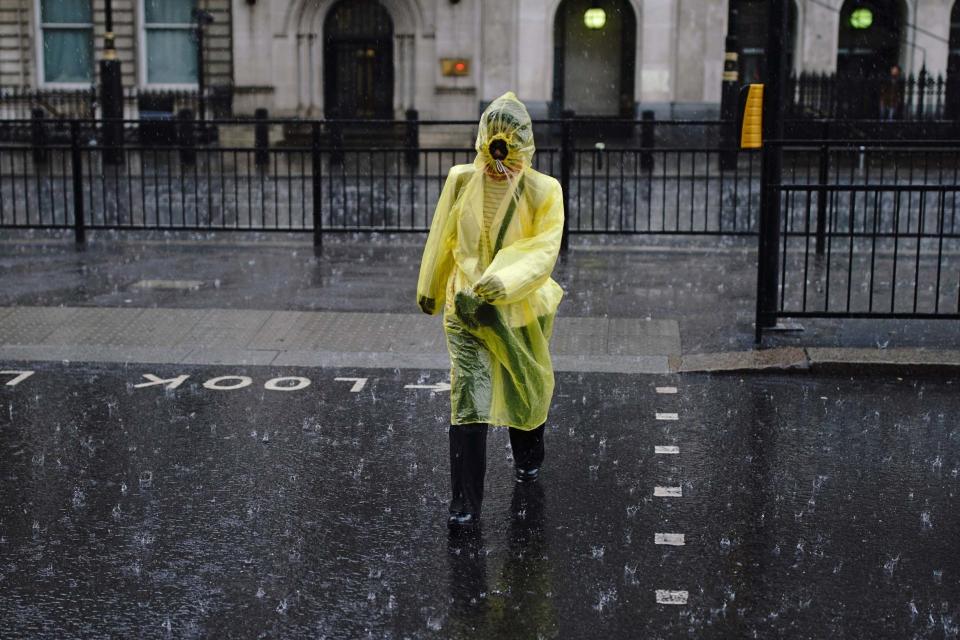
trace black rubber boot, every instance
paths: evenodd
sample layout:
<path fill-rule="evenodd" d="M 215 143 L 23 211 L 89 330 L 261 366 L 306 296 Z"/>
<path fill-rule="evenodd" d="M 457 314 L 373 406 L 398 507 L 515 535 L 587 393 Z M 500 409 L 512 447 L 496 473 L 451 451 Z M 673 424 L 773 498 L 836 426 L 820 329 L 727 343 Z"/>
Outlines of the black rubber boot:
<path fill-rule="evenodd" d="M 526 431 L 514 428 L 509 428 L 509 433 L 515 468 L 515 474 L 517 482 L 533 482 L 538 479 L 540 469 L 545 457 L 543 438 L 545 427 L 541 425 L 533 430 Z"/>
<path fill-rule="evenodd" d="M 451 482 L 452 498 L 450 503 L 448 524 L 452 527 L 471 527 L 478 524 L 480 516 L 483 497 L 486 465 L 486 442 L 488 425 L 482 423 L 466 425 L 452 425 L 449 430 Z"/>

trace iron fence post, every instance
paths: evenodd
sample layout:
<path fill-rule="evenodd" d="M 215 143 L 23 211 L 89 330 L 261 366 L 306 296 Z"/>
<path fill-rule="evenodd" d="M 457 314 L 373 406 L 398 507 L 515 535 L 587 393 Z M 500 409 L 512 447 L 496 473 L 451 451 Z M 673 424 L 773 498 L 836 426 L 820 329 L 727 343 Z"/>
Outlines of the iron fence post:
<path fill-rule="evenodd" d="M 406 164 L 411 170 L 417 168 L 419 163 L 419 125 L 418 121 L 419 115 L 417 110 L 413 109 L 406 110 L 405 140 L 406 154 Z"/>
<path fill-rule="evenodd" d="M 268 166 L 270 161 L 269 146 L 269 130 L 267 121 L 268 115 L 268 110 L 264 108 L 259 108 L 255 110 L 255 164 L 261 167 Z"/>
<path fill-rule="evenodd" d="M 45 114 L 42 108 L 34 108 L 31 112 L 31 143 L 34 163 L 38 165 L 46 162 L 47 158 L 47 132 L 44 124 Z"/>
<path fill-rule="evenodd" d="M 655 144 L 654 129 L 655 115 L 652 110 L 646 110 L 642 112 L 641 141 L 641 148 L 644 149 L 640 157 L 641 168 L 646 171 L 652 171 L 654 167 L 653 154 L 647 150 L 653 149 Z"/>
<path fill-rule="evenodd" d="M 313 121 L 311 133 L 312 190 L 313 245 L 317 248 L 322 247 L 322 166 L 321 143 L 321 130 L 319 121 Z"/>
<path fill-rule="evenodd" d="M 71 150 L 72 180 L 73 193 L 75 245 L 80 246 L 85 244 L 85 222 L 83 196 L 83 180 L 82 157 L 79 134 L 79 129 L 77 121 L 71 121 L 70 126 Z"/>
<path fill-rule="evenodd" d="M 574 149 L 573 125 L 572 120 L 575 115 L 573 110 L 566 110 L 562 112 L 561 136 L 561 176 L 560 180 L 562 189 L 564 213 L 564 222 L 561 245 L 561 250 L 565 252 L 568 248 L 569 242 L 569 221 L 570 217 L 569 196 Z"/>
<path fill-rule="evenodd" d="M 816 229 L 816 256 L 822 256 L 825 251 L 826 229 L 827 200 L 828 194 L 827 184 L 829 177 L 829 147 L 825 141 L 820 147 L 819 152 L 818 191 Z M 823 140 L 828 140 L 829 124 L 825 122 Z"/>

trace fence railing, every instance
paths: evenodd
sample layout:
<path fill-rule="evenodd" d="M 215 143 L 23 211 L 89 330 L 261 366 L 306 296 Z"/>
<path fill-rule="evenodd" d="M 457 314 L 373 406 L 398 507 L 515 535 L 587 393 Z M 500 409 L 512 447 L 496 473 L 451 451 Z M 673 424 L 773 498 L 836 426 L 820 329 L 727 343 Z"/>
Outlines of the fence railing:
<path fill-rule="evenodd" d="M 789 118 L 809 118 L 847 120 L 919 121 L 960 119 L 960 74 L 934 76 L 922 70 L 917 76 L 912 74 L 895 79 L 887 77 L 852 77 L 841 74 L 804 73 L 791 77 L 787 89 Z"/>
<path fill-rule="evenodd" d="M 319 243 L 322 233 L 349 231 L 421 232 L 428 229 L 437 197 L 451 165 L 473 162 L 475 122 L 415 122 L 417 137 L 387 121 L 380 145 L 370 146 L 369 137 L 353 139 L 343 130 L 349 122 L 257 121 L 212 121 L 220 130 L 219 144 L 200 144 L 199 123 L 180 122 L 175 145 L 103 145 L 96 121 L 73 121 L 59 139 L 31 145 L 0 145 L 0 227 L 72 228 L 82 241 L 84 229 L 137 229 L 309 231 Z M 757 154 L 692 145 L 661 146 L 648 121 L 595 122 L 598 136 L 604 127 L 629 128 L 618 144 L 590 144 L 583 136 L 587 121 L 548 120 L 533 125 L 543 140 L 535 156 L 535 168 L 558 178 L 563 184 L 569 233 L 752 234 L 756 232 L 760 172 Z M 271 146 L 268 133 L 290 127 L 295 135 Z M 691 124 L 715 129 L 721 122 Z M 682 126 L 678 122 L 658 124 L 664 128 Z"/>
<path fill-rule="evenodd" d="M 786 162 L 782 183 L 776 187 L 781 206 L 775 246 L 761 247 L 759 280 L 764 282 L 773 267 L 777 272 L 776 300 L 759 300 L 757 326 L 768 326 L 778 317 L 897 318 L 960 318 L 960 170 L 956 151 L 960 141 L 853 144 L 834 141 L 768 143 L 780 146 L 792 161 Z M 801 167 L 817 166 L 816 174 L 791 169 L 792 162 Z"/>
<path fill-rule="evenodd" d="M 0 87 L 0 140 L 29 140 L 29 129 L 15 125 L 15 121 L 24 121 L 37 117 L 57 121 L 96 119 L 100 117 L 99 96 L 95 85 L 82 89 L 35 89 L 27 87 Z M 137 87 L 123 87 L 123 106 L 124 118 L 128 120 L 157 120 L 172 119 L 180 112 L 186 110 L 199 115 L 199 92 L 195 90 L 148 89 Z M 230 86 L 213 86 L 206 89 L 206 119 L 231 117 L 233 93 Z"/>

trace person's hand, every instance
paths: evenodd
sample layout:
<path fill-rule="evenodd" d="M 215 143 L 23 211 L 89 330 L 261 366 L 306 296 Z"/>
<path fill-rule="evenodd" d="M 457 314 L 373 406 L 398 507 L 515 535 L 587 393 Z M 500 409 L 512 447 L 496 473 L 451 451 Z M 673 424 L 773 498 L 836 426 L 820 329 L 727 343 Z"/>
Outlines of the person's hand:
<path fill-rule="evenodd" d="M 457 292 L 455 299 L 455 308 L 457 317 L 469 328 L 476 328 L 480 325 L 477 316 L 477 311 L 484 302 L 472 292 L 467 290 Z"/>
<path fill-rule="evenodd" d="M 488 276 L 478 281 L 474 288 L 476 295 L 486 302 L 492 303 L 505 296 L 505 289 L 502 282 L 498 276 Z"/>
<path fill-rule="evenodd" d="M 435 311 L 436 301 L 432 298 L 424 296 L 420 296 L 418 299 L 418 304 L 421 310 L 425 313 L 431 316 Z"/>

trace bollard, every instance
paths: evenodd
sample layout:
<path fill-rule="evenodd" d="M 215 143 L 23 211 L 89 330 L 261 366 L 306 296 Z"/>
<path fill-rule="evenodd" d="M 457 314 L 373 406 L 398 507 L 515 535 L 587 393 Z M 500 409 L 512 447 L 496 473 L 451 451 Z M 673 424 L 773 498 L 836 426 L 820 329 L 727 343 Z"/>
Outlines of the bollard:
<path fill-rule="evenodd" d="M 331 120 L 327 123 L 330 140 L 330 161 L 339 165 L 343 164 L 345 159 L 344 146 L 344 134 L 342 122 L 335 120 Z"/>
<path fill-rule="evenodd" d="M 646 110 L 642 112 L 641 139 L 641 149 L 654 149 L 654 128 L 655 116 L 653 110 Z M 652 171 L 654 167 L 653 153 L 647 151 L 643 151 L 640 156 L 640 166 L 645 171 Z"/>
<path fill-rule="evenodd" d="M 828 195 L 827 182 L 829 178 L 829 149 L 826 143 L 820 146 L 818 180 L 819 182 L 817 203 L 816 236 L 816 255 L 821 256 L 825 253 L 826 233 L 827 199 Z"/>
<path fill-rule="evenodd" d="M 180 149 L 180 155 L 181 163 L 187 165 L 194 165 L 196 162 L 196 145 L 194 119 L 194 115 L 191 109 L 183 109 L 177 113 L 178 125 L 178 142 Z"/>
<path fill-rule="evenodd" d="M 408 109 L 406 113 L 405 146 L 406 150 L 405 155 L 407 167 L 411 169 L 416 169 L 419 164 L 419 134 L 418 111 L 414 109 Z"/>
<path fill-rule="evenodd" d="M 258 167 L 268 166 L 270 162 L 269 145 L 269 126 L 267 122 L 268 116 L 268 110 L 264 108 L 257 108 L 255 111 L 255 163 Z"/>
<path fill-rule="evenodd" d="M 47 146 L 48 140 L 46 127 L 44 126 L 45 114 L 42 108 L 33 108 L 31 114 L 31 144 L 32 148 L 33 162 L 38 165 L 43 164 L 47 161 Z"/>
<path fill-rule="evenodd" d="M 77 121 L 70 121 L 71 150 L 71 163 L 74 213 L 74 223 L 75 243 L 78 248 L 85 244 L 85 223 L 82 155 L 79 137 L 79 127 Z"/>
<path fill-rule="evenodd" d="M 321 143 L 321 129 L 320 122 L 315 121 L 311 123 L 311 151 L 312 173 L 312 197 L 313 241 L 314 247 L 319 248 L 322 244 L 322 166 Z"/>

